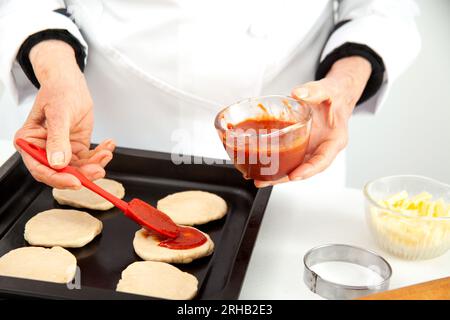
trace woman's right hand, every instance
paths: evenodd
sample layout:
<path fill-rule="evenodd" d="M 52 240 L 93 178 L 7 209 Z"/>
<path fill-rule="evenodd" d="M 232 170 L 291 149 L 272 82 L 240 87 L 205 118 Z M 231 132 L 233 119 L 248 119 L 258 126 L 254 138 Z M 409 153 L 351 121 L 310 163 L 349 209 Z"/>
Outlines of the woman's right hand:
<path fill-rule="evenodd" d="M 105 173 L 104 168 L 111 159 L 116 144 L 111 140 L 107 140 L 98 145 L 94 150 L 90 150 L 90 142 L 93 125 L 93 104 L 84 75 L 78 67 L 72 47 L 64 42 L 57 40 L 48 40 L 39 43 L 32 48 L 29 57 L 38 80 L 41 85 L 30 113 L 23 126 L 17 132 L 14 140 L 21 138 L 46 149 L 48 160 L 52 168 L 56 169 L 65 167 L 69 164 L 78 168 L 84 175 L 93 180 L 104 177 Z M 23 151 L 16 144 L 16 148 L 20 152 L 26 166 L 35 179 L 53 187 L 77 189 L 81 187 L 80 181 L 72 175 L 58 172 L 41 164 Z"/>

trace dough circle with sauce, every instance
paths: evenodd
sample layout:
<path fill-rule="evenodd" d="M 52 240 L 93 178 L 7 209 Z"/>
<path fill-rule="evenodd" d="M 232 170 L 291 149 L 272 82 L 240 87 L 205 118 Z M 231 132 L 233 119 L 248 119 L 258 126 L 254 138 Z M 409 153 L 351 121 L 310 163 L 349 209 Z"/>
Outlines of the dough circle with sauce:
<path fill-rule="evenodd" d="M 75 256 L 64 248 L 58 247 L 49 248 L 37 247 L 22 247 L 14 250 L 7 253 L 0 258 L 0 275 L 44 281 L 59 283 L 67 283 L 73 280 L 75 275 L 77 262 Z"/>
<path fill-rule="evenodd" d="M 95 210 L 108 210 L 114 207 L 114 205 L 100 196 L 86 188 L 82 187 L 80 190 L 62 189 L 53 188 L 53 196 L 58 203 L 62 205 L 68 205 L 77 208 L 85 208 Z M 122 184 L 116 181 L 109 179 L 99 179 L 93 182 L 117 197 L 122 199 L 125 194 L 125 190 Z"/>
<path fill-rule="evenodd" d="M 138 256 L 144 260 L 151 261 L 157 261 L 171 263 L 189 263 L 196 259 L 206 256 L 208 256 L 214 251 L 214 244 L 210 237 L 205 233 L 201 232 L 207 237 L 207 241 L 198 247 L 187 249 L 171 249 L 159 246 L 160 240 L 158 237 L 150 233 L 144 229 L 140 229 L 135 234 L 133 245 L 135 251 Z"/>
<path fill-rule="evenodd" d="M 169 195 L 164 198 L 159 200 L 157 204 L 157 208 L 169 216 L 175 223 L 183 225 L 198 225 L 207 223 L 221 218 L 227 214 L 227 204 L 222 198 L 212 193 L 201 191 L 185 191 Z"/>
<path fill-rule="evenodd" d="M 77 248 L 82 247 L 93 240 L 102 230 L 102 222 L 88 213 L 76 210 L 52 209 L 37 214 L 28 221 L 25 226 L 24 238 L 31 245 L 47 247 L 59 246 L 67 248 Z"/>
<path fill-rule="evenodd" d="M 128 266 L 122 273 L 121 278 L 117 285 L 116 291 L 143 295 L 166 299 L 183 300 L 192 299 L 196 295 L 198 288 L 198 281 L 196 277 L 173 266 L 167 263 L 151 261 L 135 262 Z"/>

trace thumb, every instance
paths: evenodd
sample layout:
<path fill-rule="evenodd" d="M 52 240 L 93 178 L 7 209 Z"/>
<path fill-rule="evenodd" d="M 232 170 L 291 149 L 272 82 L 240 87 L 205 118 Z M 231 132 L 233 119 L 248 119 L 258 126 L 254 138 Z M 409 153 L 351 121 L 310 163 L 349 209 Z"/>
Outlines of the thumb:
<path fill-rule="evenodd" d="M 323 88 L 319 81 L 312 81 L 314 82 L 309 82 L 293 89 L 291 94 L 293 98 L 301 100 L 315 104 L 319 104 L 331 100 L 328 94 Z"/>
<path fill-rule="evenodd" d="M 57 169 L 62 168 L 68 165 L 71 159 L 72 152 L 71 148 L 70 139 L 70 119 L 62 114 L 58 115 L 47 115 L 46 121 L 47 129 L 47 139 L 46 144 L 47 158 L 49 162 L 51 167 Z"/>
<path fill-rule="evenodd" d="M 332 103 L 331 98 L 327 90 L 325 90 L 323 85 L 320 80 L 316 81 L 309 82 L 301 86 L 294 88 L 291 93 L 292 97 L 298 100 L 308 103 L 312 106 L 317 106 L 321 105 L 326 106 L 328 111 L 325 116 L 328 124 L 331 128 L 335 128 L 335 121 L 334 110 L 332 107 Z"/>

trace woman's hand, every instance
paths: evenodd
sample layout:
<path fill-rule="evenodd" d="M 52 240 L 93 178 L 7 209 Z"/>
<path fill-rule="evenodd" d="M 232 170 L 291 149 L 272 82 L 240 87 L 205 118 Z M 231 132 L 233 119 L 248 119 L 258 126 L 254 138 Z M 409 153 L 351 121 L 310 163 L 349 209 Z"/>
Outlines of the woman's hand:
<path fill-rule="evenodd" d="M 64 42 L 56 40 L 48 40 L 40 43 L 33 47 L 29 55 L 36 77 L 41 85 L 30 113 L 22 128 L 17 131 L 14 140 L 21 138 L 46 149 L 48 160 L 52 168 L 62 168 L 70 164 L 77 167 L 89 178 L 93 180 L 103 177 L 105 173 L 104 168 L 111 159 L 115 145 L 112 140 L 103 141 L 95 150 L 90 150 L 90 140 L 93 127 L 93 103 L 83 74 L 77 65 L 72 47 Z M 72 175 L 64 173 L 59 173 L 39 163 L 16 146 L 21 155 L 26 166 L 36 180 L 58 188 L 71 188 L 76 189 L 81 187 L 80 181 Z"/>
<path fill-rule="evenodd" d="M 356 104 L 360 97 L 371 74 L 371 65 L 366 59 L 356 56 L 337 60 L 325 78 L 318 81 L 309 82 L 292 90 L 292 96 L 309 104 L 313 111 L 313 120 L 310 141 L 304 162 L 290 173 L 289 176 L 277 181 L 255 181 L 256 187 L 263 187 L 283 182 L 307 179 L 328 168 L 340 151 L 344 149 L 347 144 L 348 136 L 348 121 Z"/>

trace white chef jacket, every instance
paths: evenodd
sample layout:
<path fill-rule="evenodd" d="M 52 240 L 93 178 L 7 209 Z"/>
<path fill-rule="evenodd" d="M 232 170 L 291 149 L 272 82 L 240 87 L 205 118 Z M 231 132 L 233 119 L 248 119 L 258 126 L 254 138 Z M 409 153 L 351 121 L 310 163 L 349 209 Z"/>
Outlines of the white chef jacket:
<path fill-rule="evenodd" d="M 134 148 L 226 158 L 225 153 L 213 125 L 214 117 L 221 108 L 243 98 L 265 94 L 288 94 L 296 85 L 313 80 L 318 63 L 335 49 L 347 42 L 367 45 L 382 58 L 386 69 L 382 86 L 375 95 L 357 108 L 358 112 L 375 112 L 382 103 L 392 83 L 400 73 L 404 71 L 419 51 L 421 42 L 413 19 L 419 12 L 414 2 L 407 0 L 344 0 L 340 1 L 318 0 L 246 0 L 213 1 L 209 0 L 107 0 L 13 0 L 0 0 L 0 87 L 7 91 L 22 105 L 33 99 L 37 91 L 16 62 L 17 53 L 22 43 L 32 34 L 47 29 L 65 29 L 79 40 L 87 54 L 85 74 L 94 101 L 95 115 L 94 142 L 113 137 L 119 145 Z M 344 159 L 342 154 L 327 172 L 332 181 L 344 181 Z M 338 21 L 350 20 L 332 33 L 333 27 Z M 53 11 L 61 8 L 66 8 L 71 18 Z M 11 109 L 11 114 L 24 112 Z M 3 118 L 0 123 L 12 120 Z"/>

